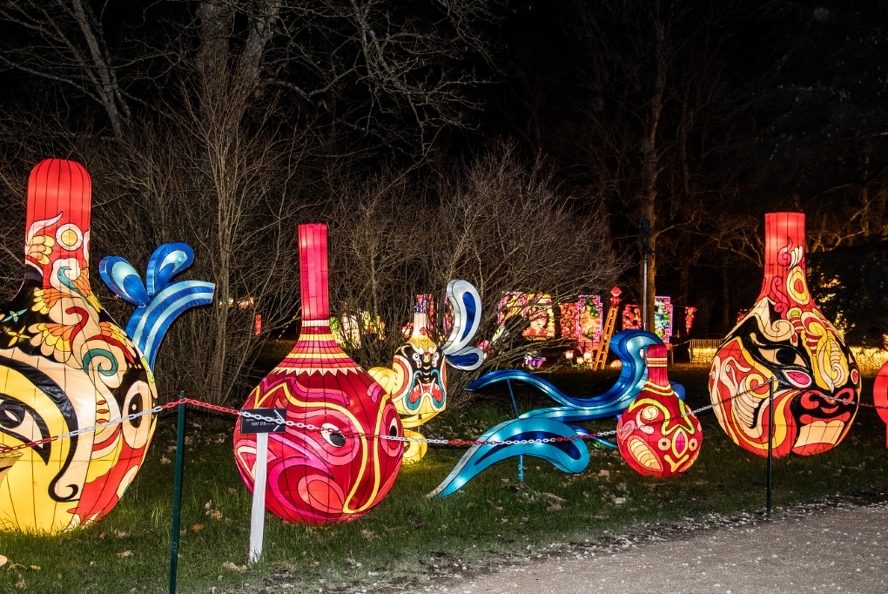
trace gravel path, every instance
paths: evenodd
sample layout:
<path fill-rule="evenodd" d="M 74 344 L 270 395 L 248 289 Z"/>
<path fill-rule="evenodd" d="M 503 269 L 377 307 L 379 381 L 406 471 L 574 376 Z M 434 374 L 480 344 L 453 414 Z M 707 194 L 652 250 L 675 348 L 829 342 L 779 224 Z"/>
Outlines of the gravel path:
<path fill-rule="evenodd" d="M 663 535 L 655 532 L 645 537 L 629 539 L 604 547 L 568 547 L 545 558 L 501 569 L 495 573 L 417 587 L 414 591 L 432 594 L 558 594 L 596 592 L 619 594 L 649 593 L 788 594 L 815 592 L 833 592 L 871 594 L 888 594 L 888 501 L 860 505 L 849 503 L 803 506 L 776 514 L 772 520 L 750 517 L 731 520 L 715 528 L 705 528 L 680 534 Z"/>

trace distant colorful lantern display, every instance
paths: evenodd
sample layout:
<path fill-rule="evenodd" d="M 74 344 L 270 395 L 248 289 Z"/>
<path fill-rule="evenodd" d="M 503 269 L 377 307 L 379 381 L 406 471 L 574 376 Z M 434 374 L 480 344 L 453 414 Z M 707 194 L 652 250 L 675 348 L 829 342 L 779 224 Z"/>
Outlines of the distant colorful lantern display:
<path fill-rule="evenodd" d="M 561 336 L 575 340 L 582 351 L 594 348 L 601 342 L 602 326 L 602 316 L 603 308 L 600 296 L 596 295 L 580 295 L 576 302 L 567 302 L 560 304 L 561 318 Z"/>
<path fill-rule="evenodd" d="M 701 425 L 689 408 L 677 395 L 667 378 L 667 353 L 665 345 L 651 344 L 647 349 L 647 380 L 642 390 L 621 415 L 617 427 L 617 442 L 619 450 L 625 461 L 635 470 L 643 475 L 665 478 L 684 472 L 692 466 L 699 454 L 703 438 Z"/>
<path fill-rule="evenodd" d="M 640 330 L 642 327 L 642 318 L 639 306 L 635 304 L 625 304 L 623 309 L 622 322 L 622 330 Z"/>
<path fill-rule="evenodd" d="M 416 305 L 414 311 L 417 312 L 422 311 L 426 312 L 425 319 L 425 331 L 431 336 L 435 327 L 435 303 L 433 294 L 416 294 Z M 401 333 L 409 339 L 411 336 L 415 327 L 413 318 L 401 327 Z M 452 318 L 448 327 L 445 332 L 452 326 Z M 449 317 L 445 315 L 445 318 Z"/>
<path fill-rule="evenodd" d="M 197 283 L 181 294 L 179 282 L 167 287 L 168 279 L 190 263 L 190 248 L 179 243 L 160 247 L 148 265 L 156 267 L 150 292 L 139 282 L 127 282 L 131 294 L 137 294 L 140 307 L 124 332 L 101 307 L 90 286 L 89 273 L 91 201 L 91 177 L 80 164 L 62 159 L 46 159 L 33 168 L 28 184 L 25 250 L 25 279 L 14 299 L 3 308 L 0 337 L 0 450 L 60 436 L 62 438 L 24 448 L 0 481 L 0 528 L 50 534 L 98 521 L 113 509 L 141 467 L 154 432 L 156 392 L 151 368 L 156 350 L 170 322 L 186 308 L 208 302 L 213 290 L 209 283 Z M 104 265 L 128 268 L 124 260 L 113 258 Z M 176 303 L 167 299 L 172 293 L 184 298 Z"/>
<path fill-rule="evenodd" d="M 412 439 L 408 444 L 403 457 L 404 464 L 420 461 L 427 451 L 427 444 L 421 433 L 412 430 L 426 423 L 446 408 L 446 365 L 465 370 L 473 370 L 480 366 L 484 358 L 482 350 L 467 345 L 474 337 L 480 324 L 481 310 L 480 297 L 474 287 L 466 281 L 456 280 L 448 283 L 447 294 L 451 334 L 443 345 L 438 346 L 432 335 L 426 309 L 433 303 L 430 295 L 418 295 L 409 339 L 394 355 L 392 368 L 376 367 L 368 371 L 390 396 L 405 429 L 405 436 Z"/>
<path fill-rule="evenodd" d="M 502 334 L 508 321 L 517 317 L 522 318 L 527 321 L 527 325 L 521 333 L 524 338 L 531 340 L 543 340 L 556 338 L 552 297 L 548 294 L 541 293 L 509 292 L 504 294 L 498 305 L 498 329 L 494 336 L 493 342 L 497 341 Z"/>
<path fill-rule="evenodd" d="M 655 296 L 654 323 L 654 332 L 665 344 L 669 344 L 673 333 L 673 306 L 671 297 L 663 296 Z"/>
<path fill-rule="evenodd" d="M 883 422 L 888 426 L 888 362 L 882 365 L 877 374 L 874 382 L 873 393 L 874 404 L 878 414 Z M 888 447 L 888 431 L 886 431 L 886 447 Z"/>
<path fill-rule="evenodd" d="M 654 332 L 665 344 L 669 344 L 673 333 L 673 305 L 670 297 L 666 296 L 656 296 L 654 304 Z M 642 312 L 637 304 L 625 304 L 623 311 L 622 326 L 624 330 L 629 329 L 641 329 L 643 325 Z"/>
<path fill-rule="evenodd" d="M 764 282 L 757 302 L 725 339 L 714 357 L 710 374 L 709 389 L 717 419 L 730 438 L 746 450 L 764 456 L 768 453 L 769 432 L 773 434 L 773 454 L 778 457 L 789 454 L 814 455 L 831 449 L 847 435 L 857 412 L 860 377 L 858 367 L 842 337 L 817 307 L 809 290 L 806 277 L 804 237 L 804 213 L 766 213 L 765 220 L 765 261 Z M 769 407 L 769 379 L 777 379 L 773 411 Z M 773 428 L 768 423 L 773 412 Z"/>
<path fill-rule="evenodd" d="M 243 408 L 286 408 L 286 419 L 320 428 L 314 429 L 288 426 L 285 433 L 273 433 L 269 435 L 266 499 L 266 508 L 285 521 L 313 524 L 350 520 L 364 515 L 384 498 L 394 483 L 401 465 L 404 443 L 379 437 L 403 437 L 403 429 L 396 410 L 385 390 L 341 350 L 331 334 L 329 320 L 327 255 L 327 227 L 322 224 L 299 225 L 300 283 L 303 316 L 300 336 L 290 353 L 252 391 Z M 240 419 L 234 431 L 234 456 L 242 478 L 249 489 L 253 490 L 256 455 L 256 436 L 242 433 Z"/>
<path fill-rule="evenodd" d="M 692 330 L 697 310 L 697 308 L 692 306 L 685 306 L 685 330 L 686 336 L 690 335 Z"/>

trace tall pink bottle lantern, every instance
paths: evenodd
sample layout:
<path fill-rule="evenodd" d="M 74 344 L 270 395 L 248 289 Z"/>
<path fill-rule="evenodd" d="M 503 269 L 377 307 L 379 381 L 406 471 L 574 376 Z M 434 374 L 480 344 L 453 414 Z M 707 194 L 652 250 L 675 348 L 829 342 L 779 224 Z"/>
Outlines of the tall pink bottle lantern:
<path fill-rule="evenodd" d="M 377 436 L 403 436 L 403 429 L 396 411 L 385 391 L 336 344 L 329 325 L 327 252 L 327 229 L 325 224 L 299 225 L 299 238 L 302 326 L 298 340 L 289 354 L 252 391 L 243 408 L 286 408 L 286 419 L 320 428 L 304 429 L 288 426 L 286 432 L 269 435 L 266 508 L 284 520 L 314 524 L 348 520 L 362 516 L 382 500 L 392 486 L 398 474 L 404 449 L 403 442 L 381 439 Z M 241 433 L 241 424 L 238 420 L 234 437 L 234 454 L 239 471 L 248 488 L 253 489 L 256 445 L 255 435 Z"/>
<path fill-rule="evenodd" d="M 773 449 L 775 457 L 790 454 L 811 455 L 827 451 L 839 443 L 848 432 L 857 412 L 860 376 L 856 363 L 842 337 L 817 307 L 809 290 L 806 277 L 804 237 L 804 213 L 765 214 L 765 273 L 761 292 L 754 306 L 723 341 L 713 360 L 709 382 L 710 395 L 718 421 L 733 441 L 748 451 L 764 456 L 768 453 L 769 433 L 773 433 Z M 769 431 L 769 379 L 777 378 L 778 386 L 774 395 L 773 432 Z"/>

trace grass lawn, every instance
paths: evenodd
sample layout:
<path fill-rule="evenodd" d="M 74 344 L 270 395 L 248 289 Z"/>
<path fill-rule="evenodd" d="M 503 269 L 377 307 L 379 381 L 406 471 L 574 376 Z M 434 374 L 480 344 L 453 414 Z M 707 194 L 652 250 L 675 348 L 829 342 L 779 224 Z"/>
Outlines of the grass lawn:
<path fill-rule="evenodd" d="M 705 435 L 700 459 L 685 475 L 663 481 L 642 477 L 625 465 L 617 451 L 592 449 L 590 465 L 583 473 L 569 476 L 534 458 L 525 458 L 525 484 L 517 483 L 517 458 L 502 462 L 468 483 L 460 492 L 443 499 L 425 498 L 454 467 L 463 451 L 434 446 L 421 463 L 403 468 L 389 496 L 365 517 L 351 523 L 312 528 L 287 524 L 267 515 L 264 557 L 260 563 L 248 567 L 250 495 L 238 477 L 230 448 L 234 419 L 188 410 L 178 592 L 354 592 L 379 590 L 390 584 L 410 592 L 425 581 L 477 571 L 509 559 L 525 559 L 543 555 L 561 542 L 594 542 L 627 531 L 704 519 L 712 514 L 764 513 L 766 461 L 743 451 L 727 439 L 710 410 L 699 415 Z M 175 451 L 176 414 L 163 415 L 145 466 L 119 506 L 99 524 L 51 538 L 7 533 L 0 535 L 0 553 L 9 559 L 0 570 L 0 592 L 30 592 L 43 594 L 167 592 L 168 584 L 170 533 Z M 779 507 L 888 487 L 885 427 L 873 409 L 862 408 L 846 441 L 833 451 L 809 458 L 793 457 L 777 460 L 774 466 L 774 506 Z M 502 395 L 479 395 L 468 408 L 444 413 L 430 423 L 432 432 L 446 438 L 472 438 L 512 415 L 510 401 Z M 670 368 L 670 379 L 686 384 L 688 403 L 695 408 L 709 404 L 706 383 L 708 368 Z M 552 379 L 567 392 L 580 396 L 611 373 L 566 373 Z M 527 391 L 517 393 L 522 410 L 551 404 Z M 863 402 L 872 403 L 872 377 L 864 379 Z M 613 430 L 614 420 L 587 425 L 594 430 Z"/>

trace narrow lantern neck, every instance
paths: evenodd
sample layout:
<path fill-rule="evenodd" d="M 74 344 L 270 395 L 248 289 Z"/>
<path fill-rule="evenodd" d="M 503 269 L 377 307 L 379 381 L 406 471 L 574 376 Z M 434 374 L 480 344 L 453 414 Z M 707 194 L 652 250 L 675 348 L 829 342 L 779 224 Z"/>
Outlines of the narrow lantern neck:
<path fill-rule="evenodd" d="M 765 214 L 765 241 L 764 276 L 761 297 L 770 294 L 775 279 L 784 279 L 789 269 L 798 266 L 805 271 L 805 214 L 796 212 L 779 212 Z"/>
<path fill-rule="evenodd" d="M 327 228 L 325 224 L 302 224 L 298 228 L 300 264 L 300 284 L 303 321 L 316 321 L 320 320 L 329 321 L 328 283 L 327 240 Z"/>
<path fill-rule="evenodd" d="M 45 159 L 36 165 L 31 172 L 28 183 L 26 218 L 25 258 L 30 265 L 42 271 L 45 286 L 49 286 L 51 276 L 56 260 L 66 260 L 67 277 L 74 279 L 88 269 L 91 208 L 91 179 L 84 167 L 76 162 L 60 159 Z M 87 278 L 84 272 L 83 279 Z"/>
<path fill-rule="evenodd" d="M 665 345 L 657 344 L 648 345 L 646 356 L 647 374 L 647 383 L 664 388 L 670 387 L 667 371 L 667 350 Z"/>

